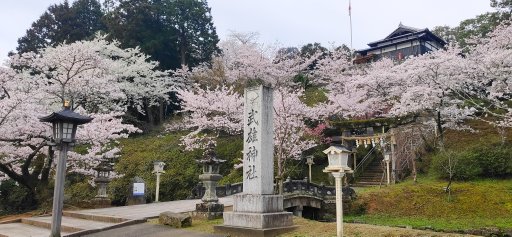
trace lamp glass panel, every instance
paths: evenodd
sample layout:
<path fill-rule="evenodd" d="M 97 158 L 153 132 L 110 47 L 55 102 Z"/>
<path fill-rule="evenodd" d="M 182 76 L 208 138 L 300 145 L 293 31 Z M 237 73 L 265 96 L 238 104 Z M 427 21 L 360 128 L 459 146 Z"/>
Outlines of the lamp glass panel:
<path fill-rule="evenodd" d="M 62 133 L 63 139 L 72 139 L 73 125 L 74 124 L 68 123 L 62 123 Z"/>
<path fill-rule="evenodd" d="M 339 165 L 343 167 L 348 167 L 348 153 L 340 153 L 340 163 Z"/>
<path fill-rule="evenodd" d="M 305 158 L 307 159 L 306 163 L 309 164 L 313 164 L 313 159 L 314 158 L 310 157 Z"/>
<path fill-rule="evenodd" d="M 60 123 L 54 123 L 54 138 L 57 139 L 61 138 L 60 127 Z"/>
<path fill-rule="evenodd" d="M 340 164 L 341 154 L 337 153 L 333 154 L 329 154 L 328 157 L 329 162 L 329 166 L 339 166 Z"/>

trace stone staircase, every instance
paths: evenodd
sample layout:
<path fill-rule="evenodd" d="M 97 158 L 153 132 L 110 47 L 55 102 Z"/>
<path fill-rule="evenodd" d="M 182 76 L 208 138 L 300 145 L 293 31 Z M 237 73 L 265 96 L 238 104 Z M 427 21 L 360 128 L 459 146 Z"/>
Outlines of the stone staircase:
<path fill-rule="evenodd" d="M 381 181 L 383 177 L 383 173 L 384 171 L 382 165 L 382 160 L 378 158 L 375 158 L 364 168 L 362 173 L 357 177 L 353 185 L 351 186 L 357 187 L 378 186 L 381 184 Z"/>
<path fill-rule="evenodd" d="M 86 234 L 98 232 L 131 224 L 140 223 L 140 221 L 121 218 L 117 217 L 98 215 L 86 214 L 70 212 L 63 212 L 61 227 L 62 236 L 81 236 Z M 0 223 L 1 224 L 0 233 L 0 237 L 19 237 L 23 236 L 40 237 L 46 237 L 50 235 L 51 223 L 52 219 L 51 215 L 44 215 L 46 216 L 29 217 Z"/>

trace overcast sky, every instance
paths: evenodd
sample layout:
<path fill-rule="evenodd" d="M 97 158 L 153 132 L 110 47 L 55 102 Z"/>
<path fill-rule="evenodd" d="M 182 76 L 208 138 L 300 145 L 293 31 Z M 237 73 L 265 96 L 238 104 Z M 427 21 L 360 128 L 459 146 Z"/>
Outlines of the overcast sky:
<path fill-rule="evenodd" d="M 208 0 L 209 5 L 212 9 L 213 20 L 221 39 L 225 38 L 231 31 L 246 32 L 258 32 L 260 36 L 260 42 L 270 44 L 277 42 L 283 46 L 298 46 L 312 42 L 321 42 L 324 46 L 345 44 L 350 46 L 350 37 L 348 8 L 349 0 Z M 400 22 L 405 25 L 420 28 L 430 28 L 440 25 L 456 26 L 461 21 L 492 10 L 489 4 L 490 0 L 352 0 L 353 46 L 356 49 L 366 48 L 367 43 L 384 38 L 396 28 Z M 15 49 L 17 45 L 17 39 L 23 36 L 32 23 L 52 4 L 61 2 L 64 0 L 0 0 L 0 59 L 5 59 L 8 52 Z"/>

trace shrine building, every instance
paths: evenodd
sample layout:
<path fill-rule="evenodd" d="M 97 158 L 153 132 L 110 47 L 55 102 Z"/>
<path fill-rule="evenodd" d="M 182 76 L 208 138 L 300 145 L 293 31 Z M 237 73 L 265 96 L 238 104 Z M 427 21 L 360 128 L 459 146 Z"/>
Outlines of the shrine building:
<path fill-rule="evenodd" d="M 356 51 L 356 57 L 353 64 L 357 64 L 373 62 L 385 57 L 400 61 L 410 56 L 416 56 L 435 50 L 441 49 L 446 43 L 445 41 L 433 33 L 427 28 L 423 29 L 419 29 L 407 26 L 400 23 L 397 29 L 383 39 L 369 43 L 368 44 L 369 48 Z"/>

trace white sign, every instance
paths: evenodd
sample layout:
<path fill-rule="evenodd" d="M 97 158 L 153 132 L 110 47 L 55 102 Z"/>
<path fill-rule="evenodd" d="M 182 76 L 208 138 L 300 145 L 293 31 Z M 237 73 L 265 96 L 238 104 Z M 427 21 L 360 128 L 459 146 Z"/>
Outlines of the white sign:
<path fill-rule="evenodd" d="M 136 196 L 142 196 L 144 195 L 145 185 L 144 183 L 133 183 L 133 195 Z"/>

